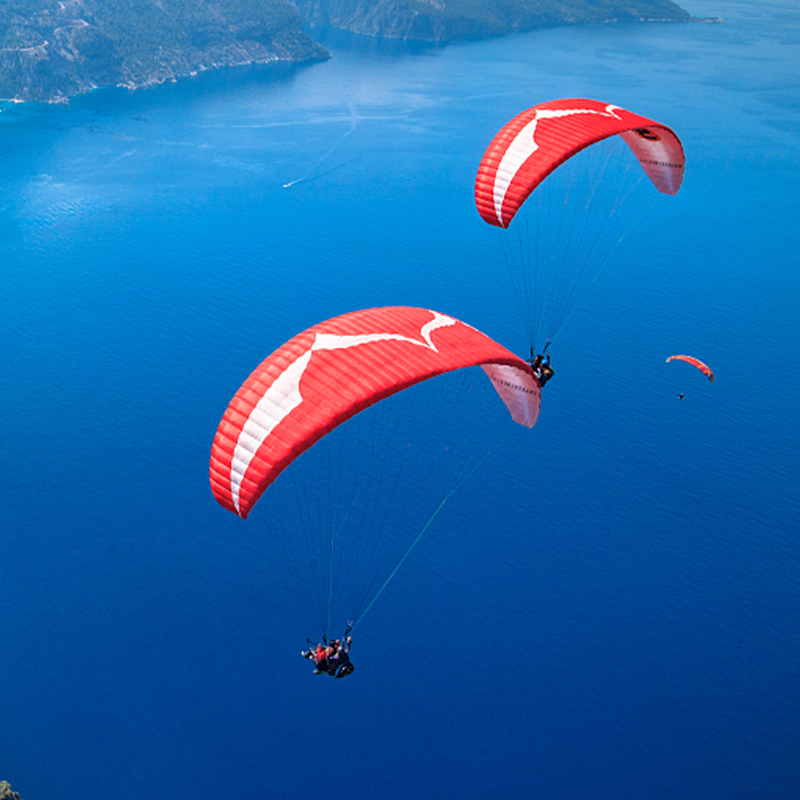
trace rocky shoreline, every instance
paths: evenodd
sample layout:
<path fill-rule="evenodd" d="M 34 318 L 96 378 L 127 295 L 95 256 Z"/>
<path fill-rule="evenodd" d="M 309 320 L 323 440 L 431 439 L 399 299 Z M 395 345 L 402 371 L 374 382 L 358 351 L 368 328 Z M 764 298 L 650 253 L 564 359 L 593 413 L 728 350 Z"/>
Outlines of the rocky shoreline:
<path fill-rule="evenodd" d="M 4 781 L 0 781 L 0 800 L 21 800 L 20 795 L 16 792 L 12 791 L 10 786 L 8 782 Z"/>

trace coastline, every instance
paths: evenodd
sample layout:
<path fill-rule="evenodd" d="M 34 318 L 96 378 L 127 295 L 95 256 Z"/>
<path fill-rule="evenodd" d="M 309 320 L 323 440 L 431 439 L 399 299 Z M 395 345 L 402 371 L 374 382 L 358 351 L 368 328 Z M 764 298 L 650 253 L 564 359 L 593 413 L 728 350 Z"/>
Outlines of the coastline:
<path fill-rule="evenodd" d="M 276 64 L 312 64 L 328 60 L 331 54 L 300 23 L 299 17 L 266 40 L 263 35 L 257 39 L 229 41 L 205 48 L 176 42 L 171 51 L 159 45 L 157 53 L 137 53 L 137 58 L 126 57 L 121 49 L 113 50 L 109 37 L 96 31 L 92 34 L 105 48 L 94 61 L 81 53 L 74 40 L 54 43 L 47 39 L 42 46 L 22 48 L 6 57 L 6 63 L 0 62 L 0 93 L 12 86 L 14 91 L 0 97 L 0 103 L 38 102 L 53 105 L 68 105 L 71 99 L 101 88 L 122 88 L 135 91 L 196 76 L 201 73 L 225 68 Z M 365 28 L 362 19 L 328 21 L 326 25 L 312 26 L 338 29 L 348 32 L 385 39 L 404 39 L 442 45 L 468 40 L 500 38 L 511 33 L 586 25 L 627 25 L 699 22 L 716 24 L 724 21 L 719 17 L 700 18 L 688 16 L 684 18 L 656 17 L 612 17 L 597 21 L 563 21 L 523 26 L 503 31 L 465 27 L 429 31 L 431 38 L 410 36 L 408 27 L 404 31 L 385 27 L 377 32 Z"/>

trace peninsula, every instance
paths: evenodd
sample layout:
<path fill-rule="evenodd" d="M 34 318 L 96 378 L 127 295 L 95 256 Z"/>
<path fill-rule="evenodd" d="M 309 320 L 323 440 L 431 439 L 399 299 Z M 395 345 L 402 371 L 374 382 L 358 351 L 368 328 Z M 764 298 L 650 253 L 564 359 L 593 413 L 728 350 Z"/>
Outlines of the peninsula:
<path fill-rule="evenodd" d="M 366 35 L 440 42 L 479 38 L 558 25 L 617 22 L 688 22 L 694 18 L 670 0 L 295 0 L 135 0 L 0 0 L 0 100 L 60 102 L 100 86 L 144 87 L 219 67 L 282 61 L 309 62 L 329 58 L 328 52 L 305 31 L 309 27 L 335 27 Z"/>

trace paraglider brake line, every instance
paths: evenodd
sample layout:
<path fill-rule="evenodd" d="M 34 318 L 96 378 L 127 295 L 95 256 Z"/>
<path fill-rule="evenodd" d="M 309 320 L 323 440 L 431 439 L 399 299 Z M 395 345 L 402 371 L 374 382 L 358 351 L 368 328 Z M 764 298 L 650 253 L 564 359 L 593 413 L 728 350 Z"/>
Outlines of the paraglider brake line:
<path fill-rule="evenodd" d="M 542 351 L 541 352 L 542 357 L 546 356 L 552 343 L 552 338 L 548 338 Z M 536 356 L 534 347 L 532 344 L 530 347 L 530 359 L 528 359 L 528 363 L 532 363 Z"/>

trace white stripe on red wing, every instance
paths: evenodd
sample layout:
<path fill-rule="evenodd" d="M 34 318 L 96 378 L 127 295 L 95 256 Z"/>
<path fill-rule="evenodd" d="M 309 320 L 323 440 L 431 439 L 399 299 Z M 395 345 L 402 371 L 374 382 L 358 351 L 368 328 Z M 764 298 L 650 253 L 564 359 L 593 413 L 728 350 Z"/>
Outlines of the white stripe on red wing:
<path fill-rule="evenodd" d="M 503 204 L 508 190 L 518 171 L 527 160 L 538 150 L 539 146 L 535 139 L 536 129 L 539 121 L 545 119 L 553 119 L 582 114 L 596 114 L 601 116 L 619 118 L 614 112 L 621 108 L 609 104 L 603 111 L 592 109 L 538 109 L 533 119 L 523 127 L 510 143 L 503 156 L 497 168 L 493 189 L 493 196 L 495 211 L 499 224 L 505 227 L 502 211 Z"/>
<path fill-rule="evenodd" d="M 275 428 L 304 401 L 300 391 L 300 383 L 310 363 L 312 353 L 318 351 L 347 349 L 371 343 L 390 340 L 406 342 L 413 345 L 425 347 L 434 352 L 439 352 L 430 337 L 434 330 L 456 324 L 456 319 L 431 311 L 433 319 L 420 328 L 421 341 L 401 334 L 387 333 L 344 335 L 317 333 L 311 347 L 283 371 L 273 382 L 251 411 L 240 432 L 233 454 L 230 476 L 232 498 L 236 511 L 240 513 L 239 499 L 241 486 L 244 476 L 258 450 Z"/>

